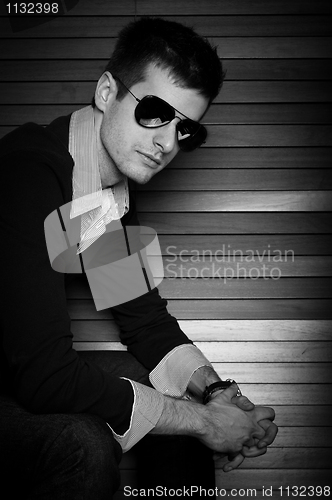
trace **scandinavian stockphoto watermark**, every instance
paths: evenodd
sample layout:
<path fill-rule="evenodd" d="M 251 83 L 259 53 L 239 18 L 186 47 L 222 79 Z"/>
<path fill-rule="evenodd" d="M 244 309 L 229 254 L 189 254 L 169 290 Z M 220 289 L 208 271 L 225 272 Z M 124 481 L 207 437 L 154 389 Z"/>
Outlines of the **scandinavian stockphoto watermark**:
<path fill-rule="evenodd" d="M 154 229 L 143 226 L 122 226 L 120 219 L 115 219 L 107 221 L 100 207 L 87 213 L 86 218 L 72 210 L 76 206 L 74 202 L 69 202 L 55 210 L 47 216 L 44 222 L 44 230 L 47 249 L 52 269 L 60 273 L 81 274 L 86 275 L 92 294 L 96 309 L 100 310 L 115 306 L 137 298 L 159 285 L 162 281 L 164 276 L 160 245 L 157 234 Z M 78 200 L 89 200 L 89 195 Z"/>
<path fill-rule="evenodd" d="M 180 249 L 175 245 L 170 245 L 166 247 L 166 255 L 163 256 L 165 275 L 168 279 L 206 279 L 217 278 L 222 279 L 226 282 L 232 279 L 270 279 L 277 280 L 282 277 L 282 268 L 285 267 L 285 263 L 295 262 L 295 255 L 294 251 L 290 249 L 286 250 L 274 249 L 269 243 L 265 248 L 257 249 L 245 249 L 245 250 L 233 248 L 229 245 L 222 244 L 220 248 L 212 250 L 210 249 Z"/>

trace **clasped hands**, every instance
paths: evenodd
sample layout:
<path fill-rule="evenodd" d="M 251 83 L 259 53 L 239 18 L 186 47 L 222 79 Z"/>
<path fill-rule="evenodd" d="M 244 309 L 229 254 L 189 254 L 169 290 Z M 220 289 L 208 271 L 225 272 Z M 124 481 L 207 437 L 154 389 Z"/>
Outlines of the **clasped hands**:
<path fill-rule="evenodd" d="M 223 466 L 223 470 L 226 472 L 238 467 L 246 457 L 256 457 L 265 454 L 267 450 L 267 446 L 273 442 L 278 432 L 278 428 L 273 422 L 275 415 L 274 410 L 269 407 L 260 406 L 256 407 L 245 395 L 237 396 L 238 386 L 234 383 L 228 388 L 221 392 L 215 393 L 212 398 L 206 406 L 211 419 L 211 426 L 216 432 L 209 432 L 208 440 L 210 440 L 209 447 L 215 450 L 214 458 L 217 459 L 223 457 L 228 456 L 228 462 Z M 222 448 L 227 449 L 227 453 L 221 453 L 219 450 L 222 442 Z M 225 432 L 219 432 L 225 427 Z M 225 421 L 229 424 L 225 426 Z"/>

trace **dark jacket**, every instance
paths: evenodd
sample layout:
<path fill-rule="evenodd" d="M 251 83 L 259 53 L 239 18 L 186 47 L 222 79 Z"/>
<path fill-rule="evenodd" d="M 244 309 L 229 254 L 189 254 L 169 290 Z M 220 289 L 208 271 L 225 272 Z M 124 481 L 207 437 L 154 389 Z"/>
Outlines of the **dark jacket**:
<path fill-rule="evenodd" d="M 121 434 L 128 429 L 133 401 L 133 392 L 130 383 L 102 370 L 95 365 L 81 358 L 72 347 L 72 336 L 66 302 L 64 275 L 53 270 L 50 264 L 44 236 L 44 220 L 54 210 L 71 201 L 73 160 L 68 151 L 68 136 L 70 116 L 57 119 L 45 128 L 30 122 L 5 136 L 0 142 L 1 182 L 1 250 L 3 298 L 1 304 L 1 326 L 2 346 L 0 353 L 2 391 L 15 395 L 28 410 L 37 413 L 88 413 L 98 415 L 107 421 L 116 432 Z M 173 347 L 190 342 L 166 308 L 167 303 L 155 289 L 141 297 L 113 308 L 112 313 L 121 330 L 121 340 L 138 360 L 151 371 Z M 134 200 L 131 196 L 129 212 L 121 219 L 122 224 L 133 225 L 138 223 Z"/>

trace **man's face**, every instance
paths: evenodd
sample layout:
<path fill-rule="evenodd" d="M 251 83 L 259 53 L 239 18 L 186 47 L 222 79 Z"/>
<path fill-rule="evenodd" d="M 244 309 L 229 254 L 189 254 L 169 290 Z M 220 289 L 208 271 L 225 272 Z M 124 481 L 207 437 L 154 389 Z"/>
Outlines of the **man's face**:
<path fill-rule="evenodd" d="M 157 173 L 161 171 L 175 156 L 179 150 L 177 139 L 176 126 L 179 120 L 175 119 L 165 126 L 158 128 L 144 128 L 136 122 L 134 112 L 137 102 L 131 94 L 127 93 L 121 101 L 114 99 L 108 103 L 104 112 L 100 130 L 100 139 L 103 152 L 101 156 L 101 174 L 103 185 L 110 185 L 117 171 L 140 184 L 145 184 Z M 166 71 L 151 65 L 148 69 L 145 81 L 136 84 L 130 89 L 137 98 L 141 99 L 147 95 L 153 95 L 161 98 L 193 120 L 198 121 L 204 113 L 208 105 L 208 99 L 198 94 L 196 90 L 178 87 Z M 109 166 L 106 168 L 102 158 L 106 154 L 111 161 L 113 172 L 109 172 Z M 185 118 L 180 114 L 176 112 L 176 117 Z"/>

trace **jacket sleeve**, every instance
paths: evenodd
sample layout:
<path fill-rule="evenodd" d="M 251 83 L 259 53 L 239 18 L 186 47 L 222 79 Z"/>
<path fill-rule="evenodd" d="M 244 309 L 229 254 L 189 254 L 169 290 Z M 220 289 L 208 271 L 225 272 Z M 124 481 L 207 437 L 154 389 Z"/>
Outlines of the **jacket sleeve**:
<path fill-rule="evenodd" d="M 193 344 L 181 329 L 176 319 L 167 311 L 167 301 L 161 297 L 157 288 L 155 288 L 145 294 L 135 299 L 111 308 L 113 316 L 120 328 L 120 338 L 123 344 L 127 346 L 128 350 L 149 370 L 153 370 L 166 355 L 175 348 L 184 344 Z M 131 197 L 130 204 L 130 210 L 123 219 L 122 223 L 129 226 L 139 224 L 137 216 L 134 197 Z"/>
<path fill-rule="evenodd" d="M 51 269 L 44 234 L 44 220 L 53 211 L 65 203 L 61 183 L 49 165 L 30 154 L 22 153 L 9 155 L 2 163 L 1 226 L 2 287 L 5 293 L 2 303 L 2 325 L 3 347 L 15 393 L 21 403 L 29 410 L 36 413 L 89 413 L 101 416 L 119 434 L 124 434 L 129 427 L 134 398 L 133 390 L 129 381 L 118 378 L 81 359 L 73 348 L 64 287 L 64 276 Z"/>

